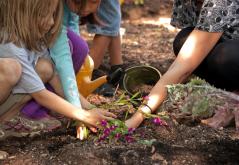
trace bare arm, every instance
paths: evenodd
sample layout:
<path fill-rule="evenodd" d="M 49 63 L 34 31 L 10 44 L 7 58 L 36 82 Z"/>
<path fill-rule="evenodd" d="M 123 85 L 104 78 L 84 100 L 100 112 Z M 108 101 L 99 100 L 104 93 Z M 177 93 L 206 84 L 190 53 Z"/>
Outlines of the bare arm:
<path fill-rule="evenodd" d="M 81 102 L 83 108 L 88 109 L 93 109 L 91 108 L 96 107 L 88 101 L 85 97 L 80 94 L 80 98 Z"/>
<path fill-rule="evenodd" d="M 31 96 L 41 105 L 48 108 L 49 109 L 64 115 L 71 118 L 79 120 L 81 120 L 83 119 L 78 117 L 81 116 L 82 116 L 83 110 L 78 109 L 71 104 L 66 101 L 62 98 L 51 92 L 45 89 L 38 92 L 32 93 Z"/>
<path fill-rule="evenodd" d="M 163 102 L 167 95 L 166 85 L 180 83 L 186 79 L 199 65 L 207 55 L 212 49 L 220 38 L 223 33 L 211 33 L 197 30 L 193 30 L 184 44 L 179 53 L 176 59 L 165 74 L 161 78 L 157 83 L 152 90 L 149 95 L 149 99 L 147 104 L 154 112 L 159 105 Z M 138 127 L 141 122 L 142 122 L 144 118 L 142 113 L 136 112 L 133 117 L 126 121 L 126 125 L 129 127 Z"/>
<path fill-rule="evenodd" d="M 112 117 L 117 117 L 113 114 L 105 111 L 101 111 L 101 112 L 96 110 L 86 111 L 82 109 L 76 107 L 66 101 L 62 98 L 51 92 L 45 89 L 38 92 L 32 93 L 31 96 L 41 105 L 48 108 L 49 109 L 64 115 L 70 118 L 72 118 L 83 122 L 91 126 L 97 126 L 97 122 L 98 122 L 104 119 L 109 120 L 107 119 L 112 119 Z"/>

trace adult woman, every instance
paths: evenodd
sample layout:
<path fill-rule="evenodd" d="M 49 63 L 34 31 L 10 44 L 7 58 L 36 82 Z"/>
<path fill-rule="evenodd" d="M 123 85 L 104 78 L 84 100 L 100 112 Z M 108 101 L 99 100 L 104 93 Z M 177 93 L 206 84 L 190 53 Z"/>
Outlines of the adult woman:
<path fill-rule="evenodd" d="M 166 85 L 184 82 L 183 81 L 194 71 L 198 75 L 217 87 L 224 88 L 230 90 L 234 90 L 238 89 L 239 77 L 239 55 L 238 51 L 239 37 L 239 2 L 235 0 L 192 0 L 188 1 L 178 0 L 174 0 L 174 6 L 171 24 L 182 29 L 176 37 L 174 43 L 174 51 L 177 57 L 166 73 L 162 77 L 149 94 L 149 99 L 145 105 L 139 106 L 142 113 L 150 113 L 155 110 L 163 101 L 167 94 Z M 238 116 L 238 112 L 219 111 L 220 115 L 215 115 L 215 117 L 207 121 L 207 123 L 214 128 L 223 127 L 231 120 L 235 117 L 237 121 Z M 138 127 L 144 118 L 144 114 L 137 112 L 133 117 L 126 121 L 127 127 Z M 237 130 L 239 127 L 238 121 L 236 122 Z"/>

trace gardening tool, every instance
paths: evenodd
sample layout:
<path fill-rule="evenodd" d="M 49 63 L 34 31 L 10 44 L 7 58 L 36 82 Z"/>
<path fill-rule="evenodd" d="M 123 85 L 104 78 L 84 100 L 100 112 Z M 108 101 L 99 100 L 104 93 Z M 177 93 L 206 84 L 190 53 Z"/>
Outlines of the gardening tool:
<path fill-rule="evenodd" d="M 143 65 L 139 66 L 135 66 L 127 69 L 123 78 L 123 87 L 126 92 L 131 96 L 138 92 L 140 92 L 135 88 L 136 86 L 139 87 L 143 85 L 147 85 L 154 86 L 160 78 L 161 76 L 161 74 L 159 70 L 151 66 Z"/>
<path fill-rule="evenodd" d="M 85 60 L 81 68 L 77 74 L 76 77 L 78 88 L 79 92 L 85 97 L 86 97 L 96 89 L 102 85 L 103 84 L 107 82 L 109 83 L 119 81 L 116 79 L 119 79 L 123 73 L 122 69 L 120 68 L 118 69 L 114 72 L 112 74 L 103 76 L 96 79 L 92 81 L 91 78 L 92 78 L 92 74 L 94 67 L 94 63 L 92 58 L 88 55 L 85 59 Z"/>

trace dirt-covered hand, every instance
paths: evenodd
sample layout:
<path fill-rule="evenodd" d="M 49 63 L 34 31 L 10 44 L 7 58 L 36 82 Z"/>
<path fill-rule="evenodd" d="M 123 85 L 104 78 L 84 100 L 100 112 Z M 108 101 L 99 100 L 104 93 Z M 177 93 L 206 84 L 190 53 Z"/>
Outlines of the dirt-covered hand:
<path fill-rule="evenodd" d="M 98 108 L 93 108 L 93 109 L 86 111 L 85 110 L 86 115 L 85 120 L 81 121 L 83 122 L 78 121 L 76 125 L 76 128 L 77 138 L 81 140 L 87 139 L 89 133 L 87 128 L 89 128 L 93 133 L 97 132 L 97 129 L 95 129 L 99 126 L 97 124 L 103 120 L 111 120 L 117 117 L 115 116 L 117 115 L 113 115 L 115 114 L 109 112 L 106 110 Z"/>
<path fill-rule="evenodd" d="M 86 111 L 87 114 L 86 115 L 87 117 L 86 118 L 83 122 L 89 127 L 94 127 L 96 128 L 98 123 L 99 123 L 103 120 L 112 120 L 117 117 L 116 115 L 112 113 L 107 111 L 108 110 L 103 110 L 98 108 L 94 108 L 94 109 Z"/>
<path fill-rule="evenodd" d="M 234 119 L 235 119 L 236 127 L 237 130 L 239 130 L 239 111 L 237 110 L 232 111 L 231 109 L 223 108 L 219 108 L 221 109 L 217 110 L 214 116 L 208 119 L 200 121 L 202 122 L 202 123 L 207 125 L 213 128 L 217 129 L 225 127 L 229 125 L 233 120 Z"/>
<path fill-rule="evenodd" d="M 235 119 L 236 130 L 239 134 L 239 110 L 238 109 L 233 111 Z"/>

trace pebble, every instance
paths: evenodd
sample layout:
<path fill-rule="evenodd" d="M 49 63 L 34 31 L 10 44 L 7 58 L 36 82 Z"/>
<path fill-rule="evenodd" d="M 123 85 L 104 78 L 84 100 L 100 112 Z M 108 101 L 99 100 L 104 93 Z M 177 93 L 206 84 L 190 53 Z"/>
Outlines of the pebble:
<path fill-rule="evenodd" d="M 0 160 L 3 160 L 8 158 L 9 154 L 8 153 L 4 151 L 0 151 Z"/>

